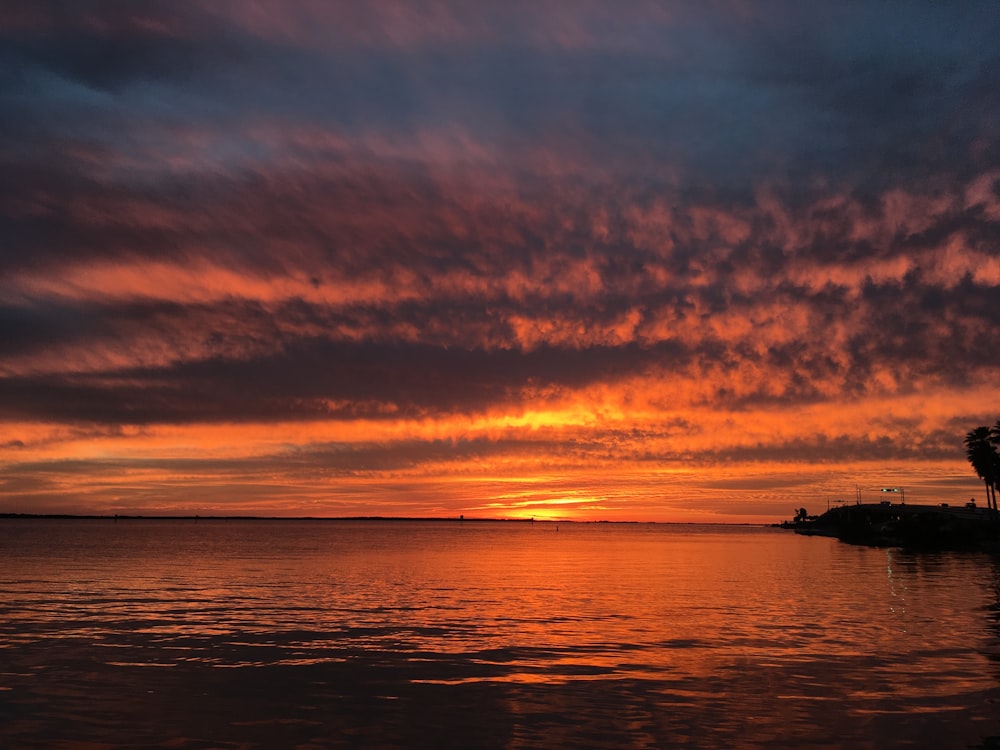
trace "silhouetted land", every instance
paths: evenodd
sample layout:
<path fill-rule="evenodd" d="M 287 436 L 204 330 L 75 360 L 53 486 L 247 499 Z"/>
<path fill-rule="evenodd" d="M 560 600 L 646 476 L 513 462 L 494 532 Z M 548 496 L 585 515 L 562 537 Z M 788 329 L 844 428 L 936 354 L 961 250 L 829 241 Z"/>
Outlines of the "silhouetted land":
<path fill-rule="evenodd" d="M 872 546 L 899 547 L 913 549 L 942 550 L 946 549 L 967 550 L 1000 551 L 1000 523 L 988 510 L 979 508 L 879 503 L 836 506 L 818 517 L 782 523 L 783 528 L 790 528 L 801 534 L 831 536 L 848 543 Z"/>

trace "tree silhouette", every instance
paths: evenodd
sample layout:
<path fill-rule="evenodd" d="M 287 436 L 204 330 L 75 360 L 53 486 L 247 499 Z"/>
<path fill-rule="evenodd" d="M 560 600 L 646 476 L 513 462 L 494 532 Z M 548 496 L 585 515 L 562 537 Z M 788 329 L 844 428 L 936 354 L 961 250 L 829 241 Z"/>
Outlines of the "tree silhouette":
<path fill-rule="evenodd" d="M 1000 490 L 1000 419 L 998 419 L 996 424 L 991 427 L 989 441 L 993 448 L 993 464 L 994 468 L 993 475 L 993 509 L 997 510 L 997 490 Z"/>
<path fill-rule="evenodd" d="M 992 429 L 986 426 L 980 426 L 969 432 L 965 439 L 966 455 L 968 460 L 977 474 L 984 482 L 986 487 L 987 505 L 996 515 L 997 511 L 996 489 L 1000 479 L 1000 456 L 997 452 L 993 442 L 1000 442 L 1000 419 L 997 425 Z"/>

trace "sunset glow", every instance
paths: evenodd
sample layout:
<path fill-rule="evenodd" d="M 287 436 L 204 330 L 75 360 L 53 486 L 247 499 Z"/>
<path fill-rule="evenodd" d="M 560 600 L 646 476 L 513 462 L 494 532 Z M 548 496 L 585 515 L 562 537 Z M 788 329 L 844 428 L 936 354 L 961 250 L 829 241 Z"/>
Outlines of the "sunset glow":
<path fill-rule="evenodd" d="M 1000 84 L 995 49 L 999 18 L 992 4 L 916 4 L 903 15 L 889 6 L 788 3 L 781 14 L 754 3 L 402 3 L 362 3 L 6 3 L 0 13 L 0 35 L 11 74 L 0 81 L 0 330 L 0 512 L 39 513 L 486 517 L 543 519 L 770 522 L 887 485 L 905 487 L 907 502 L 960 503 L 982 493 L 961 446 L 966 431 L 1000 418 Z"/>

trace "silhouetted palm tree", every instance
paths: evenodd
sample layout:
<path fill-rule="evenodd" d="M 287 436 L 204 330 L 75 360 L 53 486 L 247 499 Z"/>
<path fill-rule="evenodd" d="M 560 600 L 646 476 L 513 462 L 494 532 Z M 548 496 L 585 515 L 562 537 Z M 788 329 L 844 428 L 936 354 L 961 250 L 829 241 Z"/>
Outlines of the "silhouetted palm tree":
<path fill-rule="evenodd" d="M 994 508 L 997 504 L 996 495 L 997 491 L 1000 490 L 1000 419 L 998 419 L 994 426 L 990 428 L 989 441 L 994 447 L 995 461 L 995 469 L 993 490 Z"/>
<path fill-rule="evenodd" d="M 996 514 L 997 510 L 996 497 L 996 486 L 1000 477 L 1000 457 L 991 442 L 992 432 L 990 428 L 985 426 L 980 426 L 968 433 L 965 439 L 966 452 L 967 458 L 979 477 L 983 479 L 986 487 L 987 505 Z"/>
<path fill-rule="evenodd" d="M 989 442 L 995 446 L 1000 446 L 1000 419 L 998 419 L 994 426 L 989 429 L 989 436 L 988 438 Z"/>

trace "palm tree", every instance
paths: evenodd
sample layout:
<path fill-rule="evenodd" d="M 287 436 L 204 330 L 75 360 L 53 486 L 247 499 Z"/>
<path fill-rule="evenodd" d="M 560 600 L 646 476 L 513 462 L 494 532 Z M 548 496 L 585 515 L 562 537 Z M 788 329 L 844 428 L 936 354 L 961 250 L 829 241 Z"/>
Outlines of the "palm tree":
<path fill-rule="evenodd" d="M 1000 449 L 1000 422 L 999 418 L 992 428 L 990 428 L 989 441 L 994 448 L 995 462 L 996 469 L 994 477 L 994 485 L 993 489 L 994 505 L 996 508 L 996 494 L 1000 487 Z"/>
<path fill-rule="evenodd" d="M 976 473 L 985 482 L 988 507 L 992 509 L 993 513 L 997 514 L 996 493 L 996 486 L 1000 478 L 1000 457 L 991 441 L 992 433 L 991 428 L 984 426 L 980 426 L 968 433 L 965 438 L 966 456 Z"/>

